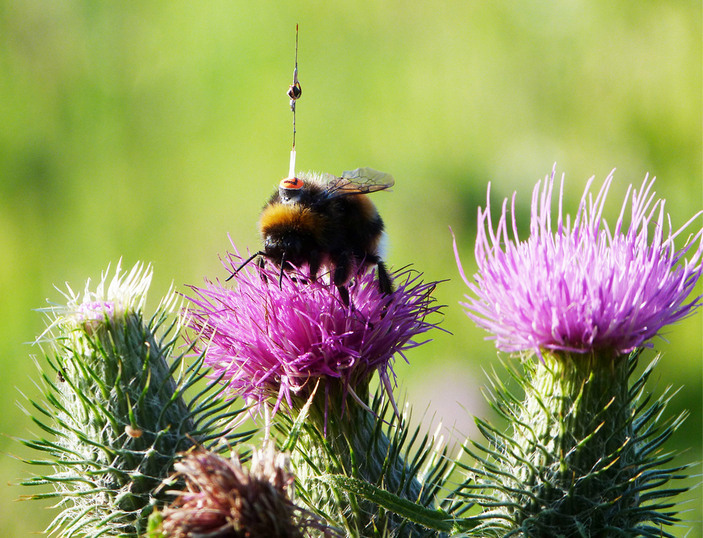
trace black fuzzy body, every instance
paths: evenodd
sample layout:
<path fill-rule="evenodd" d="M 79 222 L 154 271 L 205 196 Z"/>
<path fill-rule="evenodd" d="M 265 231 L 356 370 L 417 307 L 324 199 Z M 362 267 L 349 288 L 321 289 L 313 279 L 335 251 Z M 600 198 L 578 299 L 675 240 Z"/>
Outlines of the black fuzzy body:
<path fill-rule="evenodd" d="M 261 213 L 260 228 L 264 246 L 261 255 L 284 269 L 286 262 L 299 267 L 308 264 L 311 279 L 315 279 L 321 267 L 327 267 L 331 271 L 333 283 L 340 289 L 345 286 L 355 271 L 359 271 L 370 265 L 378 266 L 379 287 L 383 293 L 390 293 L 392 289 L 390 279 L 380 257 L 378 249 L 384 228 L 383 222 L 375 207 L 366 194 L 357 193 L 341 195 L 329 192 L 324 186 L 312 180 L 306 180 L 303 188 L 296 192 L 294 199 L 286 199 L 286 191 L 277 190 L 271 197 Z M 343 296 L 349 296 L 344 289 Z"/>

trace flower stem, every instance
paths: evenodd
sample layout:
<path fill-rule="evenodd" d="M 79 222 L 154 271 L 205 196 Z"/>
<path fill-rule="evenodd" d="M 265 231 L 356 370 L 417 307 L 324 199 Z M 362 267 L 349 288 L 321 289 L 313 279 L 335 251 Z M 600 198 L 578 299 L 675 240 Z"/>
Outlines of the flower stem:
<path fill-rule="evenodd" d="M 481 420 L 477 424 L 489 442 L 487 459 L 476 455 L 478 468 L 466 468 L 477 477 L 477 485 L 465 484 L 464 495 L 484 506 L 484 518 L 496 532 L 516 533 L 532 537 L 573 536 L 672 536 L 661 529 L 678 521 L 671 499 L 684 490 L 661 487 L 670 480 L 680 478 L 683 467 L 665 468 L 673 456 L 658 450 L 682 422 L 683 417 L 661 423 L 660 418 L 668 400 L 666 394 L 651 404 L 644 385 L 651 372 L 651 366 L 630 386 L 630 377 L 636 368 L 638 352 L 629 356 L 609 357 L 596 355 L 544 354 L 541 360 L 530 358 L 524 359 L 524 373 L 513 375 L 524 391 L 522 400 L 501 387 L 494 403 L 495 409 L 511 423 L 512 432 L 506 433 Z"/>
<path fill-rule="evenodd" d="M 538 518 L 540 527 L 557 528 L 566 523 L 573 525 L 596 506 L 605 502 L 618 510 L 631 501 L 617 485 L 627 483 L 632 471 L 628 445 L 633 436 L 628 381 L 629 372 L 628 361 L 621 357 L 615 360 L 603 360 L 597 356 L 561 355 L 557 356 L 544 355 L 544 363 L 526 363 L 531 380 L 527 386 L 523 420 L 514 427 L 514 439 L 525 448 L 529 465 L 521 466 L 518 472 L 523 483 L 531 486 L 532 499 L 525 508 L 526 516 Z"/>
<path fill-rule="evenodd" d="M 373 411 L 348 396 L 344 399 L 328 392 L 328 398 L 316 398 L 292 457 L 297 466 L 296 473 L 301 483 L 310 485 L 306 495 L 309 505 L 320 510 L 353 536 L 436 536 L 437 532 L 412 523 L 383 508 L 372 495 L 365 495 L 353 489 L 340 487 L 340 481 L 345 477 L 380 488 L 386 493 L 399 499 L 416 503 L 424 508 L 434 509 L 432 500 L 424 498 L 421 484 L 413 470 L 406 463 L 403 452 L 390 431 L 385 431 L 389 424 L 382 418 L 385 414 L 372 403 Z M 357 395 L 364 402 L 368 401 L 368 384 L 358 384 Z"/>

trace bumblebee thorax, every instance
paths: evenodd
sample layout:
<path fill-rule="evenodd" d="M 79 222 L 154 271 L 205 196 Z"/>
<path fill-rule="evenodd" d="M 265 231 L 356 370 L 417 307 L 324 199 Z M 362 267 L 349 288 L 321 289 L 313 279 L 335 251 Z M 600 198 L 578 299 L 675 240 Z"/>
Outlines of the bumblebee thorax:
<path fill-rule="evenodd" d="M 262 212 L 259 224 L 260 230 L 263 237 L 274 235 L 290 235 L 294 234 L 311 236 L 317 238 L 323 236 L 326 223 L 324 216 L 299 203 L 291 202 L 287 203 L 273 202 L 267 205 Z"/>

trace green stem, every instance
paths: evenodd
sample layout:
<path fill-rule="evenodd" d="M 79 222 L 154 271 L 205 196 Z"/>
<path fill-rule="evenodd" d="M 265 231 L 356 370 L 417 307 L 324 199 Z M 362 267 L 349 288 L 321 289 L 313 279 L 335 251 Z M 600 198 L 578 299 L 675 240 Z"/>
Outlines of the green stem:
<path fill-rule="evenodd" d="M 333 481 L 325 481 L 330 476 L 347 477 L 382 489 L 401 500 L 417 503 L 422 502 L 422 486 L 407 465 L 401 453 L 385 433 L 387 423 L 347 394 L 344 399 L 342 387 L 332 386 L 323 395 L 324 386 L 320 388 L 309 411 L 309 417 L 298 440 L 293 457 L 297 462 L 296 473 L 302 484 L 314 484 L 309 492 L 308 502 L 338 521 L 354 536 L 435 536 L 437 532 L 409 522 L 358 492 L 340 487 Z M 355 387 L 361 401 L 368 402 L 368 385 Z"/>

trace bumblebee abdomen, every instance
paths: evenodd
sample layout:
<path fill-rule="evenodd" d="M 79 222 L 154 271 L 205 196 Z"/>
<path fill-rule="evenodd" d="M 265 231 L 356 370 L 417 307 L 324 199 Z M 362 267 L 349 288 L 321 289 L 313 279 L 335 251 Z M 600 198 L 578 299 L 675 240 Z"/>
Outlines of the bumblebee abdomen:
<path fill-rule="evenodd" d="M 375 206 L 367 195 L 363 194 L 359 194 L 348 197 L 348 199 L 357 209 L 359 217 L 365 220 L 370 221 L 374 220 L 378 214 Z"/>
<path fill-rule="evenodd" d="M 384 227 L 380 216 L 377 211 L 375 206 L 365 194 L 359 194 L 338 199 L 340 217 L 336 220 L 339 230 L 337 240 L 341 243 L 338 248 L 350 251 L 358 258 L 362 258 L 369 254 L 377 254 L 379 243 Z"/>

